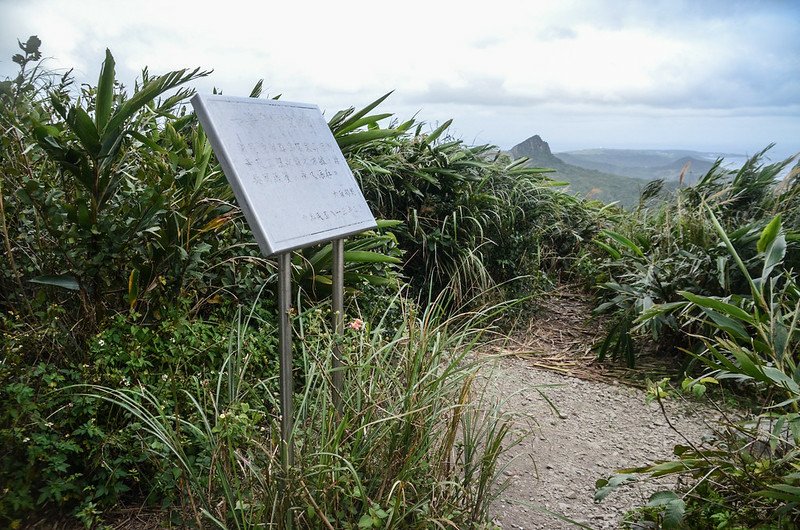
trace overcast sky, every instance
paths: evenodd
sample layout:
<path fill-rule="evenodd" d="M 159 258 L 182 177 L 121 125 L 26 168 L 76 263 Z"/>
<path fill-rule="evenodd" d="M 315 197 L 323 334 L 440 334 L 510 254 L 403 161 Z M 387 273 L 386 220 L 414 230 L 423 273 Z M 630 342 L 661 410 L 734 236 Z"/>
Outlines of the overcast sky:
<path fill-rule="evenodd" d="M 216 86 L 229 95 L 247 95 L 257 79 L 264 78 L 265 91 L 291 101 L 314 102 L 330 114 L 342 108 L 365 105 L 390 90 L 396 91 L 381 108 L 404 119 L 414 115 L 431 125 L 454 117 L 454 132 L 470 143 L 491 143 L 507 148 L 538 133 L 557 151 L 596 147 L 627 148 L 680 148 L 750 154 L 776 141 L 776 155 L 788 155 L 800 150 L 800 2 L 794 1 L 604 1 L 396 1 L 222 1 L 0 0 L 0 77 L 15 75 L 16 39 L 38 34 L 50 68 L 74 68 L 78 81 L 95 83 L 106 46 L 114 53 L 119 77 L 130 83 L 145 65 L 154 73 L 198 65 L 215 71 L 196 87 L 205 92 Z"/>

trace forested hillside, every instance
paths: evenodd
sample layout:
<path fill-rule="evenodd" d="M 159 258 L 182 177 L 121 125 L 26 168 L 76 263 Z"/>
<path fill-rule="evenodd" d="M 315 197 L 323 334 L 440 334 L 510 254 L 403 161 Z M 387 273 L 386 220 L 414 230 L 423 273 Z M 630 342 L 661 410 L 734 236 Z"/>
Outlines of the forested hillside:
<path fill-rule="evenodd" d="M 694 184 L 713 167 L 714 161 L 718 158 L 745 158 L 741 155 L 710 154 L 686 150 L 643 150 L 621 149 L 587 149 L 557 153 L 557 155 L 567 162 L 578 166 L 646 180 L 662 179 L 666 181 L 675 181 L 681 179 L 687 184 Z"/>
<path fill-rule="evenodd" d="M 610 164 L 591 164 L 578 157 L 563 158 L 559 155 L 553 155 L 547 142 L 541 139 L 537 134 L 510 149 L 510 155 L 515 158 L 527 157 L 529 166 L 550 168 L 554 171 L 550 176 L 554 179 L 568 184 L 563 191 L 585 198 L 600 201 L 604 203 L 616 203 L 627 208 L 636 207 L 641 193 L 649 181 L 663 178 L 664 171 L 655 172 L 651 178 L 645 180 L 636 173 L 617 171 L 621 167 Z M 678 182 L 666 182 L 663 187 L 668 190 L 676 187 Z M 677 168 L 676 178 L 682 168 Z"/>

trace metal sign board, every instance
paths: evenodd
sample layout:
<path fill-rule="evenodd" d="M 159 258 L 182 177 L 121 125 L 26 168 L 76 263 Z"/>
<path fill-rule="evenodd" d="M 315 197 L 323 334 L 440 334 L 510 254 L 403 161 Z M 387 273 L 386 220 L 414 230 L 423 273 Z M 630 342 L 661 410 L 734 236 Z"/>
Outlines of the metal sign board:
<path fill-rule="evenodd" d="M 310 104 L 213 95 L 195 94 L 191 102 L 227 177 L 248 223 L 265 255 L 277 254 L 314 244 L 344 237 L 376 227 L 376 223 L 359 187 L 318 107 Z"/>

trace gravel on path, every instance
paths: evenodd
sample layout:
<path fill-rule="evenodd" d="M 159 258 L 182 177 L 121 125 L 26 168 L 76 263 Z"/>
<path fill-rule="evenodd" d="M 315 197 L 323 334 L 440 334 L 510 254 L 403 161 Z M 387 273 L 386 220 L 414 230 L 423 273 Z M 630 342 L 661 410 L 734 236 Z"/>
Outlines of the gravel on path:
<path fill-rule="evenodd" d="M 493 518 L 502 528 L 527 529 L 577 528 L 572 524 L 562 521 L 546 511 L 558 513 L 590 528 L 617 528 L 625 512 L 635 506 L 643 505 L 651 494 L 660 488 L 655 482 L 638 483 L 620 488 L 597 505 L 593 500 L 596 480 L 609 477 L 617 469 L 639 466 L 672 457 L 672 449 L 677 444 L 685 444 L 684 439 L 669 426 L 657 403 L 646 403 L 644 392 L 632 387 L 582 380 L 531 367 L 524 358 L 506 357 L 499 360 L 487 382 L 487 394 L 502 401 L 502 408 L 514 414 L 516 432 L 531 431 L 528 436 L 504 455 L 504 478 L 509 481 L 508 487 L 494 505 Z M 685 436 L 697 444 L 710 430 L 709 423 L 716 414 L 667 400 L 664 404 L 669 420 Z"/>
<path fill-rule="evenodd" d="M 674 445 L 698 444 L 710 433 L 719 416 L 716 410 L 694 403 L 689 405 L 677 400 L 663 400 L 666 418 L 657 402 L 647 403 L 645 391 L 635 386 L 645 387 L 644 375 L 633 386 L 621 384 L 608 374 L 608 367 L 593 362 L 591 348 L 602 336 L 604 325 L 591 317 L 592 303 L 586 295 L 576 294 L 567 289 L 556 290 L 542 305 L 543 309 L 526 330 L 501 347 L 492 347 L 483 352 L 496 355 L 483 372 L 486 395 L 499 401 L 502 409 L 514 417 L 513 434 L 529 433 L 521 443 L 508 449 L 499 465 L 506 465 L 502 475 L 509 485 L 493 505 L 493 520 L 504 529 L 546 529 L 577 528 L 574 524 L 559 519 L 554 512 L 592 529 L 618 528 L 626 511 L 645 504 L 651 494 L 674 483 L 675 477 L 659 484 L 652 481 L 623 486 L 599 503 L 594 502 L 595 482 L 619 470 L 672 459 Z"/>

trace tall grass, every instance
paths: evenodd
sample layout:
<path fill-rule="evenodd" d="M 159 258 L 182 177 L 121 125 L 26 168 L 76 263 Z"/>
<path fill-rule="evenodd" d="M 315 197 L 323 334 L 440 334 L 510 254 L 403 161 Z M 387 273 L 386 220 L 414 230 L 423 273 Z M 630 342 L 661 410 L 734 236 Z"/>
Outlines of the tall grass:
<path fill-rule="evenodd" d="M 281 471 L 278 406 L 273 380 L 252 380 L 248 370 L 252 354 L 247 345 L 248 328 L 258 325 L 251 314 L 242 316 L 231 341 L 230 352 L 213 383 L 198 380 L 191 413 L 181 416 L 165 413 L 155 397 L 144 388 L 127 390 L 93 386 L 81 387 L 82 393 L 115 403 L 143 425 L 142 435 L 155 460 L 183 474 L 185 508 L 198 525 L 211 521 L 221 528 L 283 527 L 288 517 L 297 527 L 328 528 L 452 528 L 479 527 L 487 523 L 488 506 L 498 493 L 498 457 L 507 448 L 510 421 L 496 406 L 476 396 L 475 376 L 480 365 L 466 356 L 488 328 L 499 307 L 448 317 L 442 297 L 421 311 L 398 294 L 390 308 L 360 330 L 350 329 L 344 337 L 334 338 L 321 307 L 313 307 L 295 317 L 297 375 L 302 382 L 295 396 L 296 413 L 292 438 L 296 462 L 286 475 Z M 332 385 L 330 351 L 338 340 L 345 360 L 342 416 L 338 418 L 331 399 Z M 400 326 L 389 325 L 389 314 L 398 307 L 404 315 Z"/>

